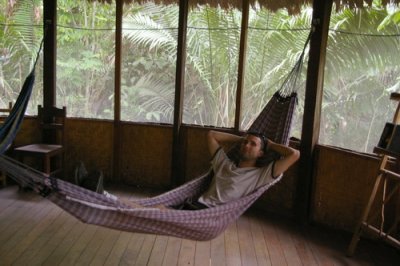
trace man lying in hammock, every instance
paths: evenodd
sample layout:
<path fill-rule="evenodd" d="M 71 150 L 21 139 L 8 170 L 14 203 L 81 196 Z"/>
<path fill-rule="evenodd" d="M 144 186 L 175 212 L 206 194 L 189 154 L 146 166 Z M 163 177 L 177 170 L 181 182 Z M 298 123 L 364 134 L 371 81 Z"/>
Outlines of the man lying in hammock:
<path fill-rule="evenodd" d="M 268 139 L 261 134 L 253 132 L 248 132 L 244 137 L 227 133 L 210 130 L 207 135 L 208 148 L 213 160 L 211 162 L 214 175 L 212 181 L 208 190 L 197 199 L 187 198 L 184 203 L 178 206 L 174 206 L 173 209 L 192 210 L 199 210 L 223 204 L 242 197 L 251 193 L 256 189 L 273 181 L 278 178 L 293 164 L 297 161 L 300 155 L 299 151 L 290 147 L 276 143 Z M 239 158 L 237 162 L 230 160 L 222 147 L 225 144 L 231 144 L 237 142 L 241 142 L 239 154 Z M 257 167 L 257 161 L 269 150 L 274 151 L 280 155 L 280 159 L 273 161 L 265 166 L 261 167 Z M 134 207 L 144 207 L 130 201 L 122 200 Z M 168 208 L 164 206 L 151 206 L 163 209 Z"/>
<path fill-rule="evenodd" d="M 202 209 L 219 205 L 242 197 L 252 192 L 256 189 L 278 178 L 293 164 L 297 161 L 300 155 L 299 151 L 290 147 L 276 143 L 266 138 L 261 134 L 252 132 L 248 132 L 244 137 L 227 133 L 215 131 L 209 131 L 207 135 L 208 148 L 212 158 L 211 162 L 214 175 L 212 181 L 208 190 L 197 199 L 189 199 L 181 206 L 179 206 L 180 209 L 193 210 Z M 239 142 L 241 140 L 239 161 L 235 162 L 230 160 L 222 147 L 223 144 Z M 263 167 L 256 167 L 258 159 L 264 155 L 267 150 L 271 150 L 277 152 L 281 158 Z"/>

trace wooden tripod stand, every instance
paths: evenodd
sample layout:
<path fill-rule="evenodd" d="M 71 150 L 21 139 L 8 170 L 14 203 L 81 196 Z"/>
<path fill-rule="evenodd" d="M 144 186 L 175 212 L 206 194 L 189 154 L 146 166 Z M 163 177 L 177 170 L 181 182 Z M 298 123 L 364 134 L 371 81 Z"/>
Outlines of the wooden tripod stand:
<path fill-rule="evenodd" d="M 361 218 L 356 228 L 347 252 L 347 256 L 352 256 L 359 241 L 362 231 L 365 231 L 400 249 L 400 241 L 398 235 L 396 235 L 400 225 L 400 175 L 398 172 L 388 169 L 389 163 L 393 162 L 399 166 L 400 164 L 400 154 L 392 152 L 389 150 L 383 148 L 375 147 L 373 152 L 380 155 L 380 166 L 373 189 L 371 193 L 367 204 L 364 210 Z M 385 226 L 385 208 L 390 200 L 395 200 L 395 208 L 393 222 L 391 226 Z M 392 93 L 390 99 L 399 102 L 393 119 L 393 125 L 400 125 L 400 93 Z M 377 191 L 381 188 L 382 192 L 382 197 L 379 203 L 380 207 L 375 213 L 371 213 L 371 208 L 377 200 Z M 381 215 L 381 222 L 379 228 L 369 222 L 371 218 L 379 216 L 377 215 Z M 393 132 L 389 139 L 389 144 L 393 137 Z M 391 185 L 388 185 L 388 181 L 392 181 Z"/>

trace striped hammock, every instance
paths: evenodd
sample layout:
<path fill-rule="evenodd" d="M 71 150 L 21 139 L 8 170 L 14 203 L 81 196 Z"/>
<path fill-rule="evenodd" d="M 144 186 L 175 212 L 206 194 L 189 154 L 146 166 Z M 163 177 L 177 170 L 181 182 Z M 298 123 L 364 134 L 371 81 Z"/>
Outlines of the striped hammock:
<path fill-rule="evenodd" d="M 145 198 L 134 202 L 148 207 L 136 208 L 114 197 L 110 197 L 105 194 L 100 194 L 80 187 L 68 182 L 50 177 L 46 177 L 42 174 L 17 163 L 4 156 L 0 156 L 0 168 L 6 170 L 16 181 L 29 186 L 42 195 L 84 223 L 92 224 L 124 231 L 167 235 L 196 240 L 209 240 L 214 238 L 224 231 L 229 224 L 236 219 L 261 195 L 273 184 L 260 188 L 249 195 L 221 206 L 194 211 L 187 210 L 163 209 L 155 208 L 150 206 L 162 204 L 166 206 L 173 206 L 182 203 L 186 197 L 198 196 L 206 189 L 210 179 L 210 175 L 206 174 L 164 194 L 151 198 Z"/>
<path fill-rule="evenodd" d="M 159 205 L 172 206 L 180 205 L 186 199 L 190 197 L 196 198 L 206 190 L 212 177 L 211 171 L 177 188 L 155 197 L 138 200 L 134 202 L 146 208 L 137 208 L 117 198 L 91 191 L 62 180 L 45 176 L 44 174 L 3 155 L 0 158 L 0 169 L 6 171 L 8 175 L 24 187 L 30 187 L 63 209 L 83 222 L 124 231 L 160 234 L 198 240 L 209 240 L 214 238 L 224 231 L 229 224 L 235 220 L 245 211 L 268 189 L 279 181 L 278 178 L 271 183 L 258 189 L 246 196 L 226 204 L 215 207 L 194 211 L 155 208 L 151 206 Z M 283 117 L 286 122 L 281 127 L 287 132 L 279 135 L 282 139 L 278 142 L 287 142 L 293 109 L 297 98 L 293 95 L 283 101 L 280 97 L 274 96 L 266 107 L 269 112 L 263 114 L 263 119 L 258 119 L 254 122 L 253 129 L 263 132 L 268 133 L 266 129 L 261 131 L 260 125 L 265 125 L 263 121 L 274 121 L 275 116 Z M 270 112 L 274 115 L 269 116 Z M 283 121 L 279 119 L 280 124 Z"/>

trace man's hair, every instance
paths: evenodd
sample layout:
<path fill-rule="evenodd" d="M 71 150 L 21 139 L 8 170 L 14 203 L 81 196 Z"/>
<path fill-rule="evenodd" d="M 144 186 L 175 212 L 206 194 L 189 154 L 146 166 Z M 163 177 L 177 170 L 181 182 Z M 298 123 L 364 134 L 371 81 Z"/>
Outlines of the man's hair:
<path fill-rule="evenodd" d="M 255 136 L 259 138 L 261 142 L 261 149 L 264 153 L 266 151 L 267 147 L 267 137 L 262 133 L 254 131 L 250 131 L 245 134 Z"/>

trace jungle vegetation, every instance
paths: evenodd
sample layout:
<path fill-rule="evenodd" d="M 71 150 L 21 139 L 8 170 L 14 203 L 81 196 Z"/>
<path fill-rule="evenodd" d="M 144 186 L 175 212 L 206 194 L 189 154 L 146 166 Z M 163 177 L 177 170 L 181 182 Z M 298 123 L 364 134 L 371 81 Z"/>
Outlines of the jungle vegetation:
<path fill-rule="evenodd" d="M 385 122 L 391 121 L 395 108 L 389 99 L 390 92 L 399 91 L 399 40 L 400 10 L 398 6 L 383 6 L 379 0 L 374 0 L 372 6 L 364 9 L 333 9 L 331 17 L 325 70 L 321 125 L 319 142 L 363 152 L 371 152 L 378 141 Z M 57 0 L 57 105 L 68 107 L 68 117 L 77 117 L 112 120 L 114 112 L 115 48 L 115 4 L 104 4 L 82 0 Z M 133 4 L 125 5 L 123 11 L 121 97 L 121 119 L 125 121 L 168 124 L 173 124 L 173 119 L 179 10 L 177 5 L 157 5 L 151 2 L 143 5 Z M 234 125 L 242 13 L 236 9 L 227 10 L 205 6 L 199 6 L 190 10 L 188 18 L 183 115 L 183 123 L 203 126 L 230 127 Z M 253 5 L 250 10 L 244 78 L 244 82 L 240 128 L 245 130 L 280 86 L 297 61 L 311 29 L 312 8 L 306 5 L 298 15 L 290 15 L 285 9 L 274 12 Z M 0 1 L 0 106 L 15 100 L 26 76 L 29 72 L 43 35 L 42 0 Z M 292 132 L 293 137 L 301 138 L 301 132 L 308 47 L 296 87 L 299 97 Z M 27 114 L 33 116 L 42 100 L 42 64 L 36 68 L 37 77 L 34 90 Z"/>

